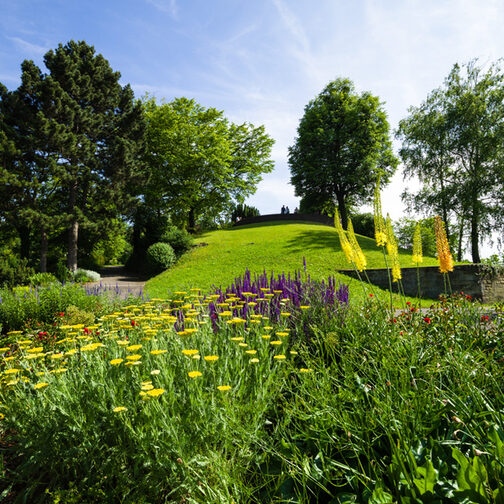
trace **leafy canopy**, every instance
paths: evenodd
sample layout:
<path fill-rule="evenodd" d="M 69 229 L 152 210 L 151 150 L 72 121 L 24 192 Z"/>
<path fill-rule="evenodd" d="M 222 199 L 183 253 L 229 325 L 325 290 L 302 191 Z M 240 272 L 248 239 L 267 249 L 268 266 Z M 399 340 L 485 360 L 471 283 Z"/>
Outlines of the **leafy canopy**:
<path fill-rule="evenodd" d="M 348 202 L 360 203 L 371 200 L 377 173 L 382 173 L 381 182 L 387 182 L 396 169 L 397 160 L 393 154 L 389 134 L 389 127 L 385 112 L 378 98 L 367 91 L 358 96 L 352 82 L 347 79 L 338 79 L 329 83 L 320 94 L 305 107 L 304 115 L 300 120 L 294 145 L 289 148 L 289 163 L 291 170 L 291 182 L 295 188 L 296 194 L 305 200 L 318 205 L 320 209 L 337 204 L 345 228 L 346 227 Z"/>

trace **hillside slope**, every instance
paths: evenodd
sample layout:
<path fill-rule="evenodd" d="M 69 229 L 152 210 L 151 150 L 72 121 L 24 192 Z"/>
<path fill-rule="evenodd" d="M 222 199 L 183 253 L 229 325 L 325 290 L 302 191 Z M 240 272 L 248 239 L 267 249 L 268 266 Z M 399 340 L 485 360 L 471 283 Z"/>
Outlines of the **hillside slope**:
<path fill-rule="evenodd" d="M 196 239 L 197 246 L 183 257 L 174 267 L 147 282 L 146 291 L 151 297 L 166 297 L 170 292 L 192 288 L 199 288 L 206 292 L 215 285 L 225 287 L 248 268 L 252 273 L 256 272 L 293 273 L 298 270 L 303 270 L 303 258 L 306 258 L 307 270 L 313 279 L 325 279 L 339 269 L 351 269 L 341 249 L 335 228 L 317 224 L 298 222 L 270 222 L 205 233 Z M 359 243 L 367 258 L 369 268 L 380 268 L 385 266 L 382 250 L 377 247 L 374 240 L 363 236 L 358 236 Z M 410 254 L 400 254 L 401 266 L 412 266 Z M 358 283 L 345 275 L 336 274 L 337 280 L 352 284 Z M 436 258 L 424 258 L 424 266 L 432 266 L 437 264 Z"/>

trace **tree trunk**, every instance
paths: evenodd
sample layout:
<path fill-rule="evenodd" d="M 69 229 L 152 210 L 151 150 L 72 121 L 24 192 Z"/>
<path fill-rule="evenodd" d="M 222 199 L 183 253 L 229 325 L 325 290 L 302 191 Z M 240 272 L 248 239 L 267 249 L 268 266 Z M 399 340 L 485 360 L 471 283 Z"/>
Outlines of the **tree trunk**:
<path fill-rule="evenodd" d="M 68 230 L 67 264 L 68 269 L 73 273 L 77 268 L 78 240 L 78 234 L 79 224 L 75 216 L 72 216 L 72 221 Z M 75 183 L 70 187 L 69 214 L 73 214 L 75 208 L 76 202 L 76 198 L 77 184 Z"/>
<path fill-rule="evenodd" d="M 457 256 L 457 260 L 459 263 L 462 259 L 462 243 L 463 239 L 464 221 L 463 216 L 460 221 L 459 228 L 458 245 Z"/>
<path fill-rule="evenodd" d="M 47 272 L 47 260 L 48 244 L 48 240 L 47 233 L 44 226 L 42 226 L 41 233 L 41 238 L 40 261 L 40 272 L 44 273 Z"/>
<path fill-rule="evenodd" d="M 20 257 L 28 259 L 30 254 L 30 230 L 28 226 L 18 226 L 17 229 L 20 239 Z"/>
<path fill-rule="evenodd" d="M 195 231 L 195 212 L 194 208 L 192 208 L 189 210 L 188 219 L 188 226 L 189 232 L 194 233 Z"/>
<path fill-rule="evenodd" d="M 473 210 L 471 218 L 471 241 L 472 259 L 473 263 L 481 263 L 479 252 L 479 229 L 478 231 L 479 217 L 478 210 L 473 204 Z"/>
<path fill-rule="evenodd" d="M 341 221 L 343 229 L 347 230 L 348 222 L 348 218 L 346 204 L 345 199 L 343 195 L 337 194 L 338 206 L 338 210 L 341 217 Z"/>

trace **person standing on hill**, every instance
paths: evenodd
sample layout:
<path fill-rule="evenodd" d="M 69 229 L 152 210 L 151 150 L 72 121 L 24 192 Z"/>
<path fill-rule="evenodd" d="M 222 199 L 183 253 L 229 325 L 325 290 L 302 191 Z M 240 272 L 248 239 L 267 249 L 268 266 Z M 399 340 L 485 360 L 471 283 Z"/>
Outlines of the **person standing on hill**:
<path fill-rule="evenodd" d="M 281 209 L 281 215 L 284 215 L 286 213 L 286 209 L 284 204 Z"/>

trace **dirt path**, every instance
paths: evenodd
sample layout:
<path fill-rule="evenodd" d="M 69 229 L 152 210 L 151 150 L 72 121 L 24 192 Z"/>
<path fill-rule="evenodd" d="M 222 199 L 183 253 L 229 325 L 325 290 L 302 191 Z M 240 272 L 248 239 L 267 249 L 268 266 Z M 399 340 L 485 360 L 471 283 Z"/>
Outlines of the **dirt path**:
<path fill-rule="evenodd" d="M 100 272 L 101 276 L 100 281 L 85 284 L 89 291 L 95 293 L 106 293 L 112 296 L 119 296 L 126 299 L 129 295 L 138 296 L 143 296 L 145 284 L 148 278 L 133 274 L 125 271 L 123 267 L 117 266 L 103 268 Z"/>

